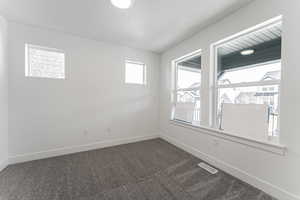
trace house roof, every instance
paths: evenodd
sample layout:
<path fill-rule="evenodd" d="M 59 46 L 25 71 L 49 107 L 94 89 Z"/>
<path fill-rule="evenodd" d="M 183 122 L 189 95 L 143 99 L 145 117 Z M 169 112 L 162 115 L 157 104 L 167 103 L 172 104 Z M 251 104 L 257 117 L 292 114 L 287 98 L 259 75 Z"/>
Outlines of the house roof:
<path fill-rule="evenodd" d="M 267 79 L 276 80 L 280 80 L 281 72 L 279 71 L 270 71 L 272 72 L 268 72 L 262 77 L 261 81 L 262 79 L 262 81 Z"/>

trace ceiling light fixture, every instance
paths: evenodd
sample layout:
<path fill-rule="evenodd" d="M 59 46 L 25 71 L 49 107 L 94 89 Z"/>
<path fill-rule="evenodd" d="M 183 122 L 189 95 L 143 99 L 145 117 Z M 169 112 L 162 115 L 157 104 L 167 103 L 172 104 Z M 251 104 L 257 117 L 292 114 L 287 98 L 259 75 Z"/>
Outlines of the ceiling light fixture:
<path fill-rule="evenodd" d="M 251 55 L 255 53 L 255 50 L 253 49 L 247 49 L 240 52 L 240 54 L 244 56 Z"/>
<path fill-rule="evenodd" d="M 111 3 L 116 7 L 122 9 L 127 9 L 131 7 L 134 1 L 135 0 L 111 0 Z"/>

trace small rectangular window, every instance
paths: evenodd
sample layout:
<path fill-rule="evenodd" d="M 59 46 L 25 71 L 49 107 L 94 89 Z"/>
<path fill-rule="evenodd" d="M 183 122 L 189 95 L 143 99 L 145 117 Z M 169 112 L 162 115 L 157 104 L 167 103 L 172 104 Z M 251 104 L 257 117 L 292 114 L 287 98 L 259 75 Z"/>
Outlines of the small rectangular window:
<path fill-rule="evenodd" d="M 136 84 L 145 85 L 146 83 L 146 65 L 142 63 L 133 61 L 126 61 L 125 64 L 125 83 L 132 84 Z"/>
<path fill-rule="evenodd" d="M 201 76 L 201 53 L 197 52 L 190 55 L 192 56 L 187 56 L 182 59 L 175 61 L 175 86 L 174 95 L 175 102 L 174 100 L 173 114 L 172 118 L 175 120 L 184 121 L 182 122 L 190 123 L 197 126 L 200 125 L 200 98 Z"/>
<path fill-rule="evenodd" d="M 218 128 L 225 131 L 239 136 L 262 141 L 278 141 L 279 131 L 279 109 L 281 70 L 281 33 L 282 25 L 281 21 L 277 21 L 270 24 L 267 24 L 262 27 L 223 42 L 215 47 L 216 65 L 216 106 L 215 123 Z"/>
<path fill-rule="evenodd" d="M 26 44 L 25 47 L 25 76 L 32 77 L 48 78 L 57 79 L 64 79 L 65 77 L 65 55 L 63 51 L 51 48 L 43 47 L 34 45 Z"/>

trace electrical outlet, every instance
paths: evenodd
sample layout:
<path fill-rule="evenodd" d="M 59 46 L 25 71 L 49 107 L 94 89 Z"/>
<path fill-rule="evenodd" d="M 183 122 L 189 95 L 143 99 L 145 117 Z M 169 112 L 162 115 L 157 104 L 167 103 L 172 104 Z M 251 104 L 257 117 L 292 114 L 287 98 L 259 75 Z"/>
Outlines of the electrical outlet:
<path fill-rule="evenodd" d="M 88 129 L 85 129 L 83 132 L 84 135 L 88 135 Z"/>

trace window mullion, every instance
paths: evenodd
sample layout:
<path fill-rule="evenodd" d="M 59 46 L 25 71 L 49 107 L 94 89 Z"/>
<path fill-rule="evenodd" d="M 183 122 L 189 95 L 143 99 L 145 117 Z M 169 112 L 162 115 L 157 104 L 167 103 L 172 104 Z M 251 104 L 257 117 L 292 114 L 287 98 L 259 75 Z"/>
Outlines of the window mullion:
<path fill-rule="evenodd" d="M 224 88 L 231 88 L 244 87 L 261 86 L 275 85 L 279 85 L 280 84 L 280 80 L 276 80 L 274 81 L 260 81 L 256 82 L 242 83 L 229 84 L 223 85 L 217 85 L 216 87 L 217 89 Z"/>

